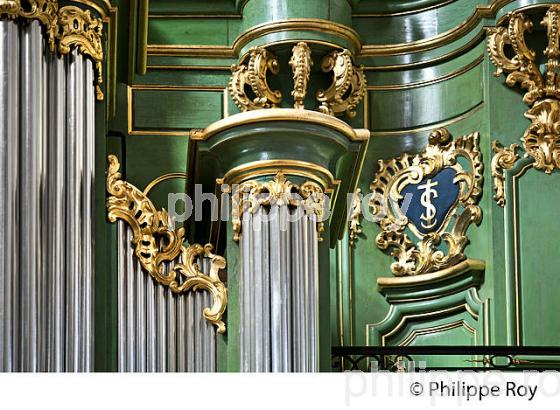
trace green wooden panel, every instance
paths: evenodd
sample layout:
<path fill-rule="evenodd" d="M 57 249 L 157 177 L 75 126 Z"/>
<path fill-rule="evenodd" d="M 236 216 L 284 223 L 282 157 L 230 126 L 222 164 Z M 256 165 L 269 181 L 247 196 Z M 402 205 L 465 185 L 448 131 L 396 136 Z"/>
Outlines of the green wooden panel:
<path fill-rule="evenodd" d="M 183 131 L 193 128 L 203 128 L 223 117 L 222 107 L 223 92 L 219 90 L 203 91 L 181 90 L 148 90 L 144 89 L 133 91 L 133 131 L 152 131 L 156 130 L 167 131 Z"/>
<path fill-rule="evenodd" d="M 518 203 L 519 215 L 518 227 L 521 309 L 522 341 L 524 345 L 560 345 L 560 322 L 552 312 L 557 312 L 560 308 L 560 300 L 557 293 L 560 288 L 560 255 L 555 239 L 560 229 L 560 224 L 558 216 L 558 200 L 560 200 L 560 174 L 546 175 L 542 172 L 530 168 L 518 181 L 519 199 Z"/>
<path fill-rule="evenodd" d="M 157 44 L 211 45 L 230 45 L 237 34 L 239 23 L 238 19 L 217 18 L 195 19 L 189 19 L 186 21 L 182 18 L 150 18 L 148 28 L 148 44 L 152 45 Z"/>
<path fill-rule="evenodd" d="M 483 74 L 482 63 L 474 68 L 450 80 L 416 88 L 388 90 L 371 91 L 369 95 L 370 107 L 371 128 L 375 131 L 388 130 L 398 130 L 425 125 L 434 124 L 466 113 L 474 108 L 483 101 Z"/>

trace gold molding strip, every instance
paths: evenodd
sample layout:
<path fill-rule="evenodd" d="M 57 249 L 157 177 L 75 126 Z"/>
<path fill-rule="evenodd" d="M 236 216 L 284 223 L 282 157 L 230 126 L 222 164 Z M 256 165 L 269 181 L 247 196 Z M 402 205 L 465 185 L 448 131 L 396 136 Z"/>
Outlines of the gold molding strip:
<path fill-rule="evenodd" d="M 459 0 L 445 0 L 440 3 L 428 6 L 413 9 L 405 10 L 398 12 L 374 12 L 352 13 L 352 17 L 356 18 L 360 18 L 375 17 L 373 18 L 382 17 L 394 17 L 406 15 L 416 14 L 434 9 L 440 8 L 455 2 Z"/>
<path fill-rule="evenodd" d="M 400 130 L 374 131 L 370 133 L 372 137 L 405 135 L 429 131 L 435 128 L 443 128 L 456 123 L 472 116 L 481 110 L 484 106 L 484 102 L 480 102 L 475 106 L 464 113 L 460 114 L 457 116 L 441 122 L 434 124 L 427 125 L 416 128 L 412 128 L 408 129 Z"/>
<path fill-rule="evenodd" d="M 496 0 L 489 5 L 483 6 L 477 6 L 474 13 L 466 20 L 461 24 L 445 32 L 430 38 L 404 43 L 377 45 L 364 45 L 359 54 L 361 56 L 386 56 L 399 55 L 422 51 L 427 51 L 452 42 L 470 32 L 481 22 L 483 18 L 494 18 L 499 10 L 507 4 L 515 0 Z"/>
<path fill-rule="evenodd" d="M 434 84 L 452 79 L 466 73 L 482 64 L 484 60 L 484 55 L 482 54 L 475 60 L 465 66 L 455 70 L 449 73 L 442 76 L 427 80 L 424 80 L 402 84 L 375 85 L 367 86 L 367 91 L 376 91 L 399 90 L 417 88 Z"/>
<path fill-rule="evenodd" d="M 347 26 L 329 20 L 308 18 L 301 18 L 297 19 L 291 19 L 281 20 L 260 24 L 250 28 L 235 39 L 232 47 L 237 55 L 244 46 L 260 37 L 270 34 L 288 31 L 315 31 L 332 35 L 346 39 L 357 52 L 362 48 L 359 34 L 353 29 Z"/>
<path fill-rule="evenodd" d="M 469 258 L 449 267 L 436 272 L 427 273 L 422 275 L 403 277 L 381 277 L 377 279 L 377 284 L 380 289 L 391 288 L 406 287 L 420 285 L 427 283 L 435 283 L 456 277 L 468 271 L 484 271 L 486 266 L 485 261 L 476 259 L 471 259 Z"/>
<path fill-rule="evenodd" d="M 219 333 L 224 333 L 226 329 L 222 317 L 227 307 L 227 289 L 219 277 L 219 270 L 227 267 L 225 258 L 212 254 L 212 245 L 208 244 L 204 246 L 197 244 L 185 246 L 185 231 L 183 227 L 173 231 L 169 226 L 169 216 L 166 210 L 158 211 L 146 195 L 133 185 L 121 179 L 120 165 L 115 155 L 109 155 L 106 188 L 109 195 L 106 203 L 108 220 L 113 223 L 120 219 L 126 222 L 131 228 L 133 232 L 132 244 L 135 248 L 135 255 L 145 271 L 159 283 L 168 287 L 174 293 L 185 293 L 189 291 L 207 290 L 213 298 L 212 306 L 203 310 L 204 318 L 216 326 Z M 196 258 L 202 256 L 211 258 L 211 267 L 209 275 L 204 274 L 197 265 Z M 165 262 L 178 261 L 170 271 L 166 272 Z"/>
<path fill-rule="evenodd" d="M 269 121 L 273 122 L 280 121 L 298 121 L 318 124 L 332 129 L 343 134 L 351 141 L 365 141 L 369 140 L 369 130 L 365 129 L 354 129 L 343 121 L 335 117 L 315 111 L 289 108 L 270 108 L 272 109 L 250 111 L 237 114 L 214 123 L 203 130 L 191 130 L 190 137 L 194 140 L 199 140 L 204 141 L 216 134 L 237 126 L 243 124 L 250 124 Z"/>
<path fill-rule="evenodd" d="M 146 135 L 179 136 L 186 137 L 191 135 L 192 130 L 178 131 L 156 130 L 143 131 L 145 130 L 135 130 L 133 127 L 133 95 L 134 91 L 198 91 L 219 92 L 224 95 L 223 102 L 223 117 L 227 119 L 228 113 L 226 104 L 228 95 L 227 88 L 220 86 L 189 86 L 163 85 L 143 84 L 145 85 L 131 85 L 127 86 L 127 131 L 129 135 Z"/>
<path fill-rule="evenodd" d="M 484 30 L 481 30 L 480 32 L 464 45 L 457 49 L 437 57 L 410 63 L 388 65 L 370 66 L 365 66 L 363 71 L 393 71 L 417 69 L 427 67 L 448 61 L 463 55 L 468 51 L 472 49 L 482 42 L 485 38 L 486 34 Z M 361 58 L 361 55 L 357 56 Z"/>

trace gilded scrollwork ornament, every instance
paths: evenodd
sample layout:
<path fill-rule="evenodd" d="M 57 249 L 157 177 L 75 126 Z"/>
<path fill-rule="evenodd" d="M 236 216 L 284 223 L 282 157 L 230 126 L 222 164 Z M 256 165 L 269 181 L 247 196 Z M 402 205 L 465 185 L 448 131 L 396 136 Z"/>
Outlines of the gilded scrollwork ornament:
<path fill-rule="evenodd" d="M 358 239 L 360 234 L 362 233 L 361 222 L 363 216 L 362 205 L 362 200 L 361 189 L 358 188 L 352 195 L 350 207 L 349 220 L 349 242 L 350 246 L 354 246 Z"/>
<path fill-rule="evenodd" d="M 271 89 L 267 79 L 268 73 L 275 74 L 279 74 L 279 66 L 277 58 L 269 51 L 263 47 L 254 47 L 249 50 L 247 63 L 231 66 L 232 76 L 228 88 L 234 102 L 241 111 L 246 111 L 258 109 L 277 107 L 281 101 L 282 95 L 280 91 Z"/>
<path fill-rule="evenodd" d="M 316 97 L 320 104 L 319 111 L 326 114 L 338 116 L 345 114 L 350 118 L 354 118 L 356 114 L 355 110 L 357 106 L 364 97 L 366 88 L 366 80 L 363 68 L 355 66 L 352 56 L 349 50 L 337 50 L 330 53 L 325 56 L 322 61 L 321 70 L 325 73 L 332 73 L 334 79 L 328 89 L 319 91 Z"/>
<path fill-rule="evenodd" d="M 480 224 L 483 215 L 478 204 L 482 191 L 483 165 L 479 148 L 479 134 L 475 133 L 453 140 L 447 129 L 439 129 L 430 134 L 428 145 L 423 153 L 413 155 L 405 153 L 395 159 L 379 161 L 379 169 L 371 185 L 372 196 L 369 202 L 371 210 L 381 229 L 376 239 L 376 244 L 382 251 L 389 251 L 395 259 L 391 266 L 392 273 L 396 276 L 411 276 L 437 271 L 455 265 L 466 258 L 463 252 L 468 240 L 466 232 L 471 223 Z M 418 238 L 417 243 L 412 240 L 410 234 Z"/>
<path fill-rule="evenodd" d="M 72 47 L 76 47 L 80 53 L 94 60 L 97 77 L 95 86 L 97 99 L 102 101 L 103 95 L 100 87 L 103 82 L 102 62 L 104 58 L 102 38 L 103 32 L 103 24 L 101 19 L 93 16 L 90 11 L 74 6 L 68 6 L 60 7 L 57 0 L 0 0 L 0 18 L 14 19 L 19 18 L 29 20 L 38 20 L 44 28 L 51 53 L 57 51 L 62 55 L 69 54 Z"/>
<path fill-rule="evenodd" d="M 504 170 L 511 169 L 520 157 L 516 152 L 520 145 L 514 143 L 507 147 L 502 146 L 496 139 L 492 143 L 492 149 L 495 153 L 491 163 L 491 174 L 493 178 L 494 188 L 494 198 L 499 206 L 504 206 L 506 201 L 505 196 L 504 185 L 505 179 L 504 174 Z"/>
<path fill-rule="evenodd" d="M 227 289 L 219 277 L 219 270 L 226 267 L 225 259 L 212 253 L 212 245 L 208 244 L 204 246 L 197 244 L 188 246 L 184 245 L 185 235 L 184 227 L 174 230 L 169 226 L 169 214 L 164 210 L 158 211 L 148 197 L 136 187 L 121 179 L 120 164 L 115 156 L 109 155 L 106 185 L 109 196 L 106 203 L 109 222 L 115 222 L 120 219 L 126 222 L 131 228 L 133 232 L 132 244 L 135 248 L 134 252 L 144 270 L 150 274 L 155 280 L 175 293 L 185 293 L 189 291 L 204 290 L 209 292 L 213 299 L 213 305 L 203 310 L 203 317 L 216 326 L 219 333 L 225 332 L 225 325 L 222 319 L 227 303 Z M 211 269 L 208 275 L 202 273 L 195 259 L 203 256 L 211 259 Z M 166 263 L 176 261 L 172 269 L 166 270 Z"/>
<path fill-rule="evenodd" d="M 307 215 L 314 215 L 317 222 L 318 241 L 322 241 L 322 233 L 324 230 L 324 218 L 326 195 L 321 187 L 314 182 L 307 181 L 300 185 L 295 184 L 286 179 L 285 175 L 279 170 L 272 180 L 264 182 L 253 180 L 247 181 L 234 187 L 232 198 L 232 222 L 234 233 L 234 240 L 239 242 L 242 232 L 242 220 L 244 213 L 253 214 L 262 206 L 268 207 L 273 205 L 282 206 L 286 206 L 303 211 Z"/>
<path fill-rule="evenodd" d="M 304 42 L 299 42 L 292 48 L 292 56 L 289 63 L 292 69 L 293 73 L 294 87 L 292 93 L 291 93 L 294 99 L 294 107 L 297 109 L 304 109 L 304 102 L 307 92 L 309 80 L 313 63 L 311 56 L 311 48 Z"/>
<path fill-rule="evenodd" d="M 60 54 L 69 54 L 72 47 L 76 47 L 82 54 L 90 57 L 96 64 L 97 79 L 96 87 L 98 100 L 103 100 L 103 95 L 99 86 L 103 83 L 102 63 L 103 61 L 103 47 L 102 42 L 103 24 L 101 20 L 92 16 L 90 12 L 74 6 L 66 6 L 59 9 L 59 23 L 60 29 L 58 39 L 58 50 Z"/>
<path fill-rule="evenodd" d="M 47 34 L 49 47 L 53 53 L 55 50 L 55 42 L 58 30 L 57 19 L 58 4 L 57 0 L 25 0 L 25 7 L 20 0 L 0 0 L 0 18 L 4 17 L 10 19 L 22 18 L 29 20 L 37 20 L 41 22 L 44 27 Z"/>
<path fill-rule="evenodd" d="M 507 26 L 502 26 L 488 29 L 488 48 L 491 61 L 497 67 L 496 76 L 506 73 L 506 84 L 511 87 L 519 84 L 526 92 L 522 100 L 531 108 L 524 115 L 532 121 L 522 137 L 523 147 L 527 155 L 534 159 L 533 167 L 549 174 L 560 167 L 560 76 L 558 72 L 558 59 L 560 55 L 559 39 L 560 35 L 560 5 L 554 5 L 549 7 L 541 23 L 547 30 L 548 43 L 543 53 L 547 61 L 544 74 L 540 71 L 537 59 L 537 53 L 528 46 L 525 37 L 533 30 L 533 24 L 529 17 L 521 12 L 513 12 L 508 15 L 506 21 Z M 512 54 L 508 53 L 509 49 L 513 50 Z"/>

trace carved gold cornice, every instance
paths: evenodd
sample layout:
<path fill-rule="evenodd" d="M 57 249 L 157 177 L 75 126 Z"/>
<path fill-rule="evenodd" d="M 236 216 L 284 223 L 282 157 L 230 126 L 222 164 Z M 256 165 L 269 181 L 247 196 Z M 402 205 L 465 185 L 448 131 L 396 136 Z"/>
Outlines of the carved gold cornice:
<path fill-rule="evenodd" d="M 28 0 L 29 9 L 24 9 L 21 4 L 21 0 L 0 0 L 0 18 L 6 17 L 4 18 L 12 19 L 21 18 L 31 20 L 39 20 L 45 28 L 48 38 L 49 47 L 51 51 L 55 52 L 55 41 L 57 34 L 57 18 L 58 4 L 57 0 Z"/>
<path fill-rule="evenodd" d="M 548 43 L 543 53 L 547 60 L 544 75 L 540 70 L 536 52 L 527 45 L 525 36 L 533 30 L 533 24 L 529 17 L 521 12 L 513 12 L 508 14 L 504 22 L 508 26 L 501 26 L 488 29 L 488 49 L 491 61 L 497 68 L 495 75 L 499 76 L 503 73 L 507 74 L 505 83 L 510 87 L 514 87 L 518 84 L 526 91 L 522 100 L 530 107 L 524 115 L 532 121 L 521 139 L 527 155 L 534 159 L 533 167 L 549 174 L 560 167 L 560 75 L 558 71 L 560 52 L 559 38 L 560 34 L 560 5 L 554 5 L 549 7 L 541 24 L 547 28 Z M 500 204 L 502 199 L 497 198 Z M 512 54 L 507 50 L 513 50 Z"/>
<path fill-rule="evenodd" d="M 491 163 L 491 174 L 493 178 L 494 188 L 494 198 L 498 204 L 498 205 L 503 207 L 505 204 L 505 198 L 504 183 L 505 179 L 504 174 L 504 170 L 511 169 L 519 158 L 519 155 L 515 152 L 519 148 L 519 144 L 512 144 L 508 147 L 503 147 L 496 139 L 492 143 L 492 148 L 495 154 Z"/>
<path fill-rule="evenodd" d="M 464 249 L 468 242 L 466 232 L 471 223 L 480 224 L 483 215 L 478 204 L 482 193 L 483 165 L 479 148 L 479 134 L 475 133 L 451 141 L 451 136 L 447 130 L 443 128 L 430 133 L 428 146 L 423 153 L 415 155 L 405 153 L 395 159 L 379 161 L 379 169 L 370 187 L 373 194 L 369 204 L 381 230 L 376 239 L 376 245 L 383 251 L 390 250 L 391 254 L 396 260 L 391 266 L 392 273 L 396 276 L 413 276 L 441 270 L 465 260 Z M 458 197 L 443 220 L 438 230 L 422 234 L 401 210 L 398 202 L 403 199 L 402 190 L 409 185 L 419 184 L 425 178 L 433 177 L 445 168 L 453 168 L 456 173 L 453 182 L 459 185 Z M 421 240 L 415 244 L 407 233 L 408 229 Z M 464 168 L 459 158 L 468 164 L 470 171 Z M 445 247 L 438 247 L 443 242 Z"/>
<path fill-rule="evenodd" d="M 91 58 L 95 63 L 97 75 L 96 83 L 97 99 L 102 101 L 103 95 L 99 86 L 103 83 L 102 64 L 104 58 L 102 40 L 103 23 L 101 19 L 93 17 L 89 11 L 75 6 L 69 6 L 59 7 L 57 0 L 27 0 L 28 6 L 22 7 L 21 0 L 0 0 L 0 18 L 38 20 L 44 27 L 47 34 L 49 47 L 52 52 L 56 50 L 63 55 L 68 54 L 72 47 L 76 47 L 80 53 Z M 84 4 L 89 4 L 84 0 Z"/>
<path fill-rule="evenodd" d="M 350 246 L 354 246 L 362 232 L 361 224 L 361 220 L 363 215 L 362 208 L 362 202 L 361 189 L 358 188 L 353 194 L 352 197 L 350 209 L 349 226 L 349 242 Z"/>
<path fill-rule="evenodd" d="M 312 66 L 313 66 L 313 62 L 311 58 L 311 50 L 305 42 L 299 42 L 292 48 L 292 56 L 289 63 L 293 71 L 294 87 L 293 91 L 291 93 L 294 99 L 294 108 L 299 109 L 304 109 L 304 102 L 306 94 Z"/>
<path fill-rule="evenodd" d="M 317 93 L 317 99 L 321 104 L 318 111 L 331 115 L 337 115 L 346 114 L 352 119 L 356 114 L 355 109 L 364 96 L 366 88 L 366 80 L 362 66 L 358 67 L 354 65 L 351 53 L 347 50 L 333 51 L 323 58 L 321 67 L 322 71 L 326 73 L 332 72 L 333 76 L 333 82 L 327 90 L 322 90 Z"/>
<path fill-rule="evenodd" d="M 91 58 L 96 64 L 97 78 L 96 83 L 97 99 L 102 101 L 103 97 L 100 86 L 103 82 L 102 64 L 103 60 L 103 49 L 102 42 L 103 24 L 101 19 L 94 18 L 89 11 L 73 6 L 66 6 L 59 9 L 59 19 L 60 33 L 58 37 L 58 52 L 63 55 L 70 53 L 72 47 L 76 47 L 80 53 Z"/>
<path fill-rule="evenodd" d="M 131 227 L 133 234 L 132 244 L 135 248 L 134 252 L 143 268 L 159 283 L 170 288 L 175 293 L 184 293 L 197 290 L 206 290 L 212 295 L 213 303 L 211 307 L 204 309 L 203 314 L 205 319 L 217 326 L 217 331 L 221 333 L 225 332 L 225 323 L 221 320 L 227 304 L 227 289 L 218 274 L 219 270 L 225 268 L 226 262 L 224 258 L 213 254 L 211 244 L 203 246 L 196 244 L 185 246 L 185 231 L 182 227 L 173 231 L 169 226 L 169 216 L 165 210 L 158 211 L 146 195 L 136 187 L 121 179 L 120 164 L 115 156 L 108 156 L 108 167 L 106 183 L 107 191 L 110 195 L 107 200 L 108 220 L 115 223 L 118 218 L 124 221 Z M 211 261 L 211 267 L 209 275 L 205 275 L 200 269 L 196 262 L 196 258 L 202 256 L 209 257 Z M 167 273 L 165 264 L 172 261 L 177 262 Z"/>
<path fill-rule="evenodd" d="M 234 102 L 241 111 L 245 111 L 259 109 L 277 107 L 282 98 L 281 92 L 277 90 L 271 90 L 268 84 L 267 75 L 269 71 L 273 74 L 278 74 L 279 70 L 278 60 L 272 53 L 261 47 L 255 47 L 250 50 L 248 60 L 245 64 L 233 65 L 231 69 L 232 75 L 228 88 Z M 247 95 L 247 88 L 250 88 L 254 95 Z"/>
<path fill-rule="evenodd" d="M 319 241 L 322 241 L 321 235 L 324 230 L 324 225 L 323 221 L 325 204 L 325 194 L 322 188 L 316 183 L 311 181 L 307 181 L 300 185 L 295 184 L 287 180 L 283 172 L 279 170 L 276 175 L 271 181 L 263 182 L 252 180 L 244 182 L 234 188 L 232 198 L 232 222 L 234 233 L 234 240 L 239 242 L 242 232 L 242 226 L 241 222 L 244 212 L 255 213 L 261 206 L 284 205 L 295 208 L 300 208 L 307 214 L 315 214 L 317 218 L 317 229 Z"/>

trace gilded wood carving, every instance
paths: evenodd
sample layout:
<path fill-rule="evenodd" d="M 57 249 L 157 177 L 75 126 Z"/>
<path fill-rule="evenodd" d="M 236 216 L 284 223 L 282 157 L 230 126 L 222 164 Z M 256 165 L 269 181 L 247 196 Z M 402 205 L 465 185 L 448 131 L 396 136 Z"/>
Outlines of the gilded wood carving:
<path fill-rule="evenodd" d="M 488 29 L 488 49 L 491 61 L 497 67 L 496 76 L 506 73 L 506 83 L 510 88 L 518 85 L 525 90 L 523 101 L 530 107 L 524 115 L 532 121 L 521 139 L 526 154 L 534 159 L 533 167 L 549 174 L 560 166 L 560 76 L 558 69 L 560 25 L 559 21 L 560 5 L 554 5 L 549 7 L 540 24 L 547 29 L 548 44 L 543 53 L 546 60 L 545 72 L 541 73 L 537 58 L 537 53 L 526 44 L 526 36 L 533 31 L 533 23 L 528 16 L 521 12 L 510 13 L 505 21 L 507 25 Z M 504 205 L 503 190 L 503 179 L 497 177 L 493 178 L 502 186 L 494 187 L 498 194 L 496 199 L 500 205 Z M 493 174 L 501 175 L 501 160 L 496 160 Z M 503 151 L 497 150 L 498 155 Z"/>
<path fill-rule="evenodd" d="M 219 333 L 225 332 L 225 323 L 221 320 L 227 306 L 227 291 L 224 283 L 219 279 L 218 271 L 226 267 L 225 258 L 212 254 L 212 245 L 208 244 L 204 246 L 197 244 L 188 246 L 184 245 L 185 237 L 185 231 L 182 227 L 176 230 L 170 229 L 168 212 L 164 210 L 158 211 L 148 197 L 136 187 L 121 179 L 120 164 L 115 156 L 111 155 L 108 158 L 108 167 L 106 183 L 107 191 L 110 195 L 106 203 L 109 221 L 114 223 L 118 219 L 125 221 L 131 228 L 133 232 L 132 244 L 135 248 L 134 252 L 143 268 L 147 272 L 159 283 L 170 288 L 175 293 L 184 293 L 189 291 L 204 290 L 209 292 L 213 298 L 213 305 L 202 310 L 204 317 L 216 326 Z M 202 273 L 195 259 L 203 256 L 211 258 L 211 269 L 209 275 Z M 165 268 L 166 262 L 178 261 L 168 272 Z"/>
<path fill-rule="evenodd" d="M 392 273 L 396 276 L 411 276 L 437 271 L 455 265 L 466 258 L 463 252 L 468 242 L 466 231 L 471 223 L 479 224 L 483 216 L 478 203 L 482 193 L 483 165 L 479 148 L 479 134 L 475 133 L 453 140 L 447 129 L 439 129 L 430 134 L 428 146 L 424 152 L 416 155 L 405 153 L 395 159 L 379 161 L 379 169 L 370 187 L 373 194 L 369 203 L 373 214 L 381 228 L 375 243 L 382 251 L 389 251 L 396 261 L 391 266 Z M 410 233 L 419 239 L 416 243 L 411 239 Z"/>
<path fill-rule="evenodd" d="M 307 214 L 315 214 L 317 218 L 317 229 L 319 241 L 322 241 L 321 235 L 324 230 L 324 226 L 323 219 L 325 207 L 325 195 L 321 187 L 314 182 L 307 181 L 300 185 L 295 184 L 287 180 L 284 174 L 280 170 L 273 179 L 266 182 L 262 182 L 254 180 L 247 181 L 235 187 L 232 196 L 232 221 L 234 232 L 234 240 L 239 241 L 241 234 L 241 222 L 244 212 L 253 213 L 257 211 L 260 206 L 283 205 L 287 205 L 293 208 L 300 208 Z"/>
<path fill-rule="evenodd" d="M 93 17 L 89 11 L 73 6 L 59 7 L 57 0 L 27 0 L 27 6 L 23 7 L 20 0 L 0 0 L 0 18 L 38 20 L 44 27 L 47 34 L 49 47 L 52 52 L 57 51 L 63 55 L 70 53 L 72 47 L 76 47 L 80 53 L 91 58 L 95 63 L 95 68 L 97 73 L 96 86 L 97 99 L 102 101 L 103 97 L 100 86 L 103 82 L 102 64 L 104 57 L 102 41 L 103 24 L 101 19 Z"/>

